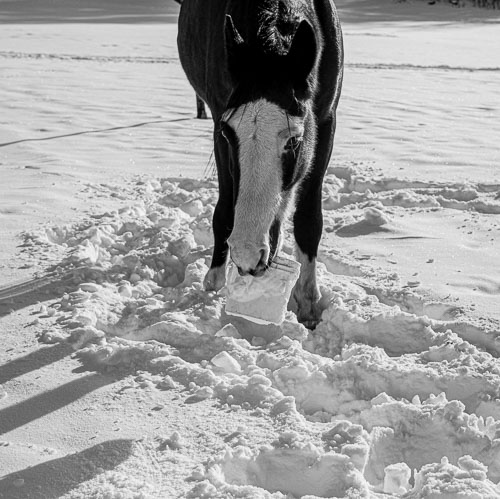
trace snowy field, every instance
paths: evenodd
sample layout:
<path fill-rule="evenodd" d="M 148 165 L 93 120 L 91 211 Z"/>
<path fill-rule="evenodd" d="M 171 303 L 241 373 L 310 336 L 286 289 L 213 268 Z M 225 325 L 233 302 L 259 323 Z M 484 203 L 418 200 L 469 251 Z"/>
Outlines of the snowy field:
<path fill-rule="evenodd" d="M 0 336 L 0 497 L 6 499 L 97 499 L 382 497 L 483 499 L 500 497 L 500 103 L 499 11 L 387 0 L 338 0 L 346 47 L 346 71 L 334 152 L 324 184 L 325 229 L 319 258 L 323 317 L 315 332 L 306 330 L 289 311 L 282 326 L 264 328 L 231 319 L 224 313 L 225 295 L 204 292 L 201 284 L 212 254 L 211 218 L 218 191 L 213 181 L 211 122 L 194 119 L 195 101 L 178 61 L 176 46 L 176 5 L 163 2 L 72 1 L 43 3 L 30 0 L 0 0 Z M 282 254 L 292 255 L 292 243 L 288 227 Z"/>

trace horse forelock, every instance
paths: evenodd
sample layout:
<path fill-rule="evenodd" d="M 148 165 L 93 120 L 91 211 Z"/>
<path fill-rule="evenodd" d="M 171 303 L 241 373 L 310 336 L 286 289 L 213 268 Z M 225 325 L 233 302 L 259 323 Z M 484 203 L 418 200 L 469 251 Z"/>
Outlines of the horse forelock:
<path fill-rule="evenodd" d="M 298 115 L 305 113 L 302 105 L 314 92 L 314 74 L 300 78 L 302 63 L 307 57 L 297 57 L 297 47 L 303 47 L 303 37 L 295 44 L 297 34 L 304 21 L 311 26 L 316 24 L 311 20 L 311 11 L 310 0 L 238 0 L 234 1 L 243 3 L 231 3 L 230 11 L 235 20 L 234 26 L 240 31 L 243 42 L 231 52 L 227 63 L 228 73 L 231 77 L 231 90 L 226 106 L 235 108 L 243 103 L 263 98 L 274 102 L 291 114 Z M 243 9 L 243 4 L 247 5 L 247 10 Z M 290 52 L 293 46 L 295 51 Z"/>
<path fill-rule="evenodd" d="M 257 32 L 257 41 L 260 49 L 265 53 L 269 53 L 275 55 L 286 55 L 290 48 L 293 38 L 301 19 L 300 11 L 297 4 L 294 0 L 264 0 L 260 5 L 257 14 L 258 29 Z"/>

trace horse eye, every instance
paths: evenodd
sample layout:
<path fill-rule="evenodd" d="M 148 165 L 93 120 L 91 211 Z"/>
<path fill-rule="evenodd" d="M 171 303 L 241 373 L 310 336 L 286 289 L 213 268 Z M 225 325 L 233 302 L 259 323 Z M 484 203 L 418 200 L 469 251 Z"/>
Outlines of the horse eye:
<path fill-rule="evenodd" d="M 301 137 L 297 136 L 293 136 L 288 139 L 285 145 L 285 151 L 291 151 L 296 152 L 300 145 L 302 140 Z"/>

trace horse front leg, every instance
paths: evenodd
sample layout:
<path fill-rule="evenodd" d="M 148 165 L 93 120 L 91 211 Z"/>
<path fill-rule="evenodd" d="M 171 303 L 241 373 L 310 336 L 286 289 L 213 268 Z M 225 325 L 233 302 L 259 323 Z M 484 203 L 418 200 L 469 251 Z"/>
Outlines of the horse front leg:
<path fill-rule="evenodd" d="M 323 227 L 322 204 L 322 187 L 323 179 L 331 155 L 335 126 L 335 117 L 319 127 L 318 131 L 316 152 L 310 172 L 301 185 L 298 195 L 295 213 L 293 219 L 297 258 L 301 266 L 299 278 L 293 290 L 293 296 L 296 303 L 298 320 L 310 329 L 314 329 L 320 320 L 322 311 L 319 306 L 320 296 L 316 275 L 316 261 Z"/>
<path fill-rule="evenodd" d="M 206 291 L 219 291 L 225 284 L 225 275 L 227 258 L 229 249 L 227 241 L 233 229 L 234 221 L 233 182 L 229 172 L 229 153 L 227 144 L 222 140 L 218 139 L 216 132 L 214 130 L 214 151 L 218 175 L 219 193 L 219 198 L 215 208 L 212 222 L 214 237 L 214 247 L 211 266 L 204 279 L 204 286 Z"/>
<path fill-rule="evenodd" d="M 301 264 L 299 277 L 293 291 L 293 296 L 297 308 L 296 313 L 298 320 L 310 329 L 314 329 L 320 319 L 321 313 L 319 306 L 320 294 L 316 278 L 316 262 L 318 249 L 323 223 L 321 209 L 321 187 L 317 188 L 309 180 L 307 188 L 302 189 L 298 199 L 296 211 L 293 219 L 297 261 Z"/>

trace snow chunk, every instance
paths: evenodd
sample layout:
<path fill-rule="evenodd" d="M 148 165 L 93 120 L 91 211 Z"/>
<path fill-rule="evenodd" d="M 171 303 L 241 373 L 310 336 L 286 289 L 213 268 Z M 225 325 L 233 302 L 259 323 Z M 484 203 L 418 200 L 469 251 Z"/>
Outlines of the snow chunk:
<path fill-rule="evenodd" d="M 179 285 L 182 287 L 187 287 L 194 286 L 199 289 L 201 289 L 203 285 L 203 281 L 206 274 L 208 270 L 208 268 L 203 259 L 199 259 L 194 262 L 186 266 L 184 278 L 183 282 Z"/>
<path fill-rule="evenodd" d="M 239 363 L 228 353 L 224 351 L 222 351 L 211 359 L 212 363 L 224 372 L 229 373 L 237 373 L 241 372 L 241 367 Z"/>
<path fill-rule="evenodd" d="M 76 329 L 69 335 L 68 341 L 76 351 L 91 342 L 96 342 L 104 337 L 104 333 L 101 331 L 90 325 Z"/>
<path fill-rule="evenodd" d="M 173 241 L 168 245 L 168 249 L 171 254 L 182 260 L 182 259 L 186 258 L 189 253 L 196 247 L 196 243 L 193 234 L 189 233 Z"/>
<path fill-rule="evenodd" d="M 94 293 L 98 291 L 101 287 L 101 286 L 95 283 L 87 282 L 89 283 L 82 283 L 79 285 L 79 289 L 85 292 Z"/>
<path fill-rule="evenodd" d="M 217 496 L 217 488 L 213 485 L 207 480 L 205 480 L 195 485 L 192 490 L 185 496 L 189 499 L 209 499 Z"/>
<path fill-rule="evenodd" d="M 381 209 L 374 207 L 370 206 L 370 207 L 365 208 L 364 214 L 364 218 L 366 222 L 370 225 L 375 226 L 381 226 L 387 224 L 389 220 L 386 215 Z"/>
<path fill-rule="evenodd" d="M 383 489 L 384 493 L 398 494 L 399 495 L 406 493 L 410 487 L 409 482 L 411 475 L 411 471 L 406 463 L 397 463 L 385 467 L 384 472 L 385 470 L 384 484 Z"/>
<path fill-rule="evenodd" d="M 180 314 L 165 314 L 162 321 L 156 323 L 141 330 L 128 333 L 125 337 L 129 339 L 144 341 L 153 339 L 161 342 L 175 346 L 185 346 L 194 344 L 202 333 L 191 323 L 185 317 Z"/>
<path fill-rule="evenodd" d="M 237 339 L 241 339 L 241 335 L 233 324 L 229 323 L 230 324 L 226 324 L 223 328 L 219 330 L 216 334 L 217 337 L 231 337 Z"/>
<path fill-rule="evenodd" d="M 203 204 L 200 199 L 196 199 L 187 202 L 181 205 L 180 209 L 192 217 L 196 217 L 198 216 L 203 212 L 204 208 Z"/>
<path fill-rule="evenodd" d="M 160 451 L 168 447 L 173 450 L 179 450 L 185 446 L 184 440 L 181 435 L 178 431 L 174 431 L 170 437 L 160 439 Z"/>
<path fill-rule="evenodd" d="M 193 227 L 193 235 L 195 240 L 197 244 L 205 247 L 209 247 L 213 245 L 214 240 L 212 230 L 212 225 L 208 219 L 204 218 L 196 223 Z"/>

